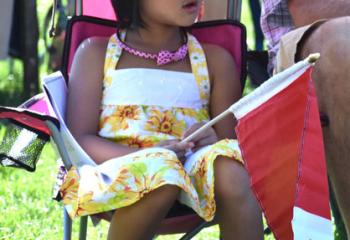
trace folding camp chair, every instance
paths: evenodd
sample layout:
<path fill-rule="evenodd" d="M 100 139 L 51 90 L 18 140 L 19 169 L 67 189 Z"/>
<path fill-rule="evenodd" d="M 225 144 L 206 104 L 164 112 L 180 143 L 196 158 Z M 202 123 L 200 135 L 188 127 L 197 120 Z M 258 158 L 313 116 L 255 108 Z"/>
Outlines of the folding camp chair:
<path fill-rule="evenodd" d="M 116 24 L 114 13 L 110 5 L 110 0 L 100 0 L 97 7 L 95 1 L 86 0 L 82 1 L 77 1 L 77 15 L 70 19 L 67 29 L 63 60 L 62 73 L 68 81 L 69 77 L 70 68 L 74 54 L 80 43 L 88 37 L 97 36 L 109 36 L 114 33 Z M 240 72 L 241 85 L 243 90 L 246 76 L 246 34 L 244 26 L 234 19 L 239 19 L 241 2 L 230 0 L 228 3 L 228 15 L 230 16 L 227 20 L 223 20 L 197 23 L 191 28 L 191 32 L 202 42 L 216 44 L 227 49 L 233 56 Z M 162 223 L 160 228 L 156 234 L 187 233 L 182 239 L 189 239 L 199 232 L 203 228 L 214 223 L 207 223 L 201 219 L 190 209 L 181 205 L 176 205 L 169 213 L 167 217 Z M 54 124 L 49 124 L 53 138 L 58 145 L 59 150 L 67 168 L 71 165 L 69 158 L 65 153 L 65 149 L 59 149 L 63 146 L 59 131 Z M 64 211 L 64 239 L 70 239 L 71 231 L 71 221 L 66 211 Z M 86 239 L 87 223 L 87 217 L 82 217 L 80 227 L 80 239 Z M 103 12 L 99 12 L 98 9 L 103 9 Z"/>
<path fill-rule="evenodd" d="M 63 119 L 60 124 L 55 118 L 50 117 L 51 108 L 47 108 L 45 104 L 47 100 L 43 95 L 30 100 L 20 107 L 28 110 L 22 110 L 6 108 L 0 108 L 0 118 L 1 124 L 9 120 L 15 127 L 7 132 L 13 135 L 10 139 L 22 140 L 25 138 L 29 139 L 25 144 L 25 152 L 20 149 L 18 153 L 11 150 L 17 140 L 7 143 L 9 147 L 5 150 L 6 154 L 0 155 L 0 164 L 18 167 L 23 167 L 31 171 L 35 171 L 35 164 L 38 159 L 40 150 L 51 135 L 67 170 L 74 164 L 81 164 L 89 158 L 77 143 L 66 128 Z M 116 20 L 109 0 L 78 0 L 76 4 L 76 15 L 71 18 L 68 23 L 64 49 L 62 73 L 68 82 L 70 69 L 74 54 L 80 43 L 89 37 L 98 36 L 108 37 L 115 32 Z M 239 19 L 241 1 L 228 0 L 229 19 L 198 23 L 189 29 L 201 42 L 216 44 L 228 50 L 235 60 L 236 68 L 240 70 L 241 85 L 243 90 L 246 76 L 246 34 L 245 27 L 234 19 Z M 187 233 L 182 239 L 189 239 L 203 228 L 212 224 L 205 222 L 190 209 L 182 205 L 174 207 L 162 223 L 156 234 Z M 56 90 L 61 89 L 62 91 L 46 91 L 51 101 L 64 103 L 64 91 L 67 87 L 65 82 L 59 86 L 53 86 Z M 64 240 L 71 239 L 72 221 L 64 210 Z M 80 239 L 85 239 L 87 232 L 87 216 L 81 218 Z M 57 83 L 55 79 L 62 79 L 61 75 L 56 73 L 45 78 L 45 82 Z M 54 108 L 57 114 L 64 116 L 64 104 Z"/>

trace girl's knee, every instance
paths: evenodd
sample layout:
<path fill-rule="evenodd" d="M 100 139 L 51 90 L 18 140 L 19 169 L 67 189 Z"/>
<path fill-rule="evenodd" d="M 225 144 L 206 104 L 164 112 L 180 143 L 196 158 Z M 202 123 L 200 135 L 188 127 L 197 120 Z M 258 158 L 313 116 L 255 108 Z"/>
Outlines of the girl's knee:
<path fill-rule="evenodd" d="M 164 185 L 158 189 L 162 192 L 162 194 L 173 196 L 171 195 L 177 195 L 179 193 L 180 189 L 179 187 L 175 185 L 167 184 L 168 185 Z"/>
<path fill-rule="evenodd" d="M 215 169 L 215 195 L 217 200 L 226 201 L 241 201 L 247 199 L 250 195 L 250 179 L 246 170 L 242 164 L 231 159 L 220 158 L 216 160 Z"/>

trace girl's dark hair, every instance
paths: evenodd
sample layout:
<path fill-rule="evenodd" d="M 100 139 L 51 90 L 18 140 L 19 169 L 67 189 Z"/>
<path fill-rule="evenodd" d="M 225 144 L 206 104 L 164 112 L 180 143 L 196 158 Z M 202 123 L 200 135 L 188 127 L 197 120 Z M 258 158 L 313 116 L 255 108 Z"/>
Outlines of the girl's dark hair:
<path fill-rule="evenodd" d="M 121 28 L 140 27 L 144 27 L 144 23 L 141 18 L 140 11 L 139 0 L 111 0 L 112 4 L 113 7 L 118 19 L 118 27 Z"/>

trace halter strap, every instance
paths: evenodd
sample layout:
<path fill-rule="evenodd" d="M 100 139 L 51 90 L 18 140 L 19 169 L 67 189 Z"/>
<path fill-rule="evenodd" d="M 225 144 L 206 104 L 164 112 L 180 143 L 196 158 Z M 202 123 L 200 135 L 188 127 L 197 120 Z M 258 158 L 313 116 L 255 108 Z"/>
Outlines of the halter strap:
<path fill-rule="evenodd" d="M 188 53 L 190 60 L 192 72 L 194 75 L 197 85 L 199 89 L 200 95 L 204 105 L 208 105 L 209 102 L 210 86 L 209 76 L 206 59 L 204 51 L 197 39 L 191 34 L 187 33 L 187 37 L 188 39 L 187 43 L 188 49 Z M 107 48 L 105 61 L 104 68 L 104 87 L 108 87 L 112 82 L 111 74 L 109 74 L 109 70 L 115 70 L 123 50 L 118 44 L 116 38 L 116 34 L 113 34 L 110 38 Z M 125 41 L 126 35 L 126 31 L 120 31 L 120 40 Z"/>

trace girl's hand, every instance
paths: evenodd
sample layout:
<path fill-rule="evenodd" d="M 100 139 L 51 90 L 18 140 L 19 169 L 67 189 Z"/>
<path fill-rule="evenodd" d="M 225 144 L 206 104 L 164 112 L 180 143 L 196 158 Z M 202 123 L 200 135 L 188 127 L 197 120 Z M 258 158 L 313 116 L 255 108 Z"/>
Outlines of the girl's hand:
<path fill-rule="evenodd" d="M 215 131 L 211 126 L 210 128 L 202 132 L 193 139 L 192 138 L 192 142 L 194 142 L 194 148 L 192 148 L 193 153 L 194 152 L 203 147 L 209 145 L 213 144 L 218 141 L 218 138 Z M 198 129 L 204 125 L 204 123 L 195 123 L 197 124 L 193 124 L 190 128 L 186 130 L 183 136 L 183 139 L 190 135 Z"/>
<path fill-rule="evenodd" d="M 165 140 L 155 145 L 155 146 L 160 147 L 162 147 L 171 150 L 176 153 L 177 157 L 183 164 L 186 159 L 185 158 L 186 151 L 194 147 L 194 143 L 192 142 L 181 143 L 179 140 Z"/>

